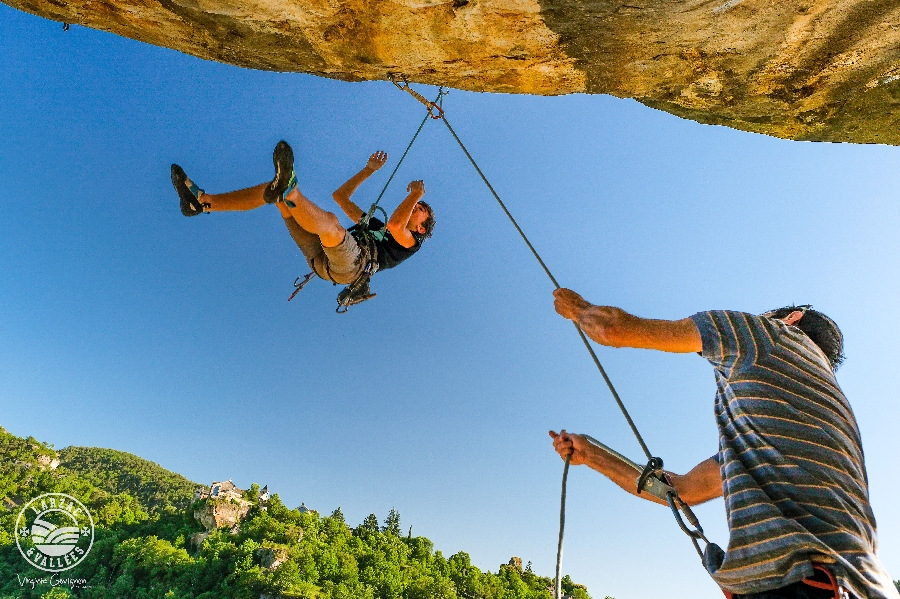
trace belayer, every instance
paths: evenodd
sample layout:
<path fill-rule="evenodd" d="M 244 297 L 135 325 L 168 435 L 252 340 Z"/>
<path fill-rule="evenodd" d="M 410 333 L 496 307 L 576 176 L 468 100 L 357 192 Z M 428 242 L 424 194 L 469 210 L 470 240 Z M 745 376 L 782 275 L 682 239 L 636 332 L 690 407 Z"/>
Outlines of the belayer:
<path fill-rule="evenodd" d="M 614 307 L 592 305 L 570 289 L 555 291 L 555 311 L 580 325 L 589 338 L 605 346 L 651 349 L 676 353 L 698 353 L 713 365 L 716 381 L 715 416 L 719 435 L 718 452 L 683 476 L 665 472 L 668 482 L 689 506 L 724 496 L 729 526 L 729 542 L 725 554 L 705 564 L 716 583 L 733 599 L 900 599 L 900 595 L 877 556 L 876 523 L 870 504 L 861 438 L 852 410 L 833 373 L 844 358 L 842 334 L 832 319 L 808 306 L 791 306 L 757 315 L 728 311 L 702 312 L 679 321 L 643 319 Z M 636 495 L 635 470 L 586 436 L 550 431 L 555 451 L 575 465 L 585 464 Z M 664 503 L 646 492 L 639 496 Z"/>
<path fill-rule="evenodd" d="M 373 152 L 364 167 L 336 190 L 331 196 L 344 213 L 356 224 L 348 230 L 342 226 L 336 214 L 322 209 L 304 196 L 298 189 L 292 149 L 286 141 L 277 144 L 273 153 L 275 176 L 270 182 L 222 194 L 208 194 L 190 180 L 179 165 L 173 164 L 171 168 L 172 183 L 179 195 L 182 213 L 186 216 L 218 211 L 244 211 L 258 208 L 266 204 L 275 204 L 280 211 L 288 230 L 313 271 L 322 278 L 340 284 L 351 284 L 378 271 L 393 268 L 417 252 L 425 239 L 431 236 L 435 223 L 433 210 L 422 198 L 425 192 L 423 180 L 412 181 L 407 188 L 408 194 L 385 223 L 373 216 L 364 226 L 359 223 L 366 213 L 350 199 L 362 182 L 384 165 L 388 156 L 384 151 Z"/>

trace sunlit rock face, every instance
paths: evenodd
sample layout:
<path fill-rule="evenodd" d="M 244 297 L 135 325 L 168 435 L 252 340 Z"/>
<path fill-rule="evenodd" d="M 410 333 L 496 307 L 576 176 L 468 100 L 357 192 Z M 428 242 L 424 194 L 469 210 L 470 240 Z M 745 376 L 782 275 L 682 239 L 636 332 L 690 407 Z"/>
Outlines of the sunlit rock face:
<path fill-rule="evenodd" d="M 303 72 L 350 81 L 385 79 L 393 72 L 418 82 L 474 91 L 550 95 L 576 93 L 607 94 L 630 98 L 689 119 L 792 139 L 900 144 L 900 3 L 896 0 L 186 0 L 3 0 L 11 6 L 56 20 L 100 29 L 204 58 L 257 69 Z"/>

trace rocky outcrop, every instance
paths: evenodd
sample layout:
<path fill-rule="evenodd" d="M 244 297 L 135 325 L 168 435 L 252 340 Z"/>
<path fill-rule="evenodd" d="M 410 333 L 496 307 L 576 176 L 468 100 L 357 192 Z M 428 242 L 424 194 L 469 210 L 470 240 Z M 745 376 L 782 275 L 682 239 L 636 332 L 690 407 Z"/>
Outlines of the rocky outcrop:
<path fill-rule="evenodd" d="M 37 461 L 39 468 L 44 469 L 48 469 L 53 470 L 59 466 L 60 462 L 59 457 L 42 454 L 37 457 Z"/>
<path fill-rule="evenodd" d="M 263 568 L 270 569 L 275 569 L 281 564 L 285 562 L 288 558 L 288 554 L 286 550 L 282 548 L 270 547 L 263 546 L 255 550 L 254 555 L 256 559 Z"/>
<path fill-rule="evenodd" d="M 194 510 L 194 517 L 207 531 L 211 531 L 228 526 L 234 531 L 239 530 L 240 521 L 245 517 L 251 508 L 251 504 L 245 500 L 223 499 L 210 499 L 206 500 Z"/>
<path fill-rule="evenodd" d="M 630 98 L 686 118 L 790 139 L 900 144 L 900 4 L 894 0 L 508 0 L 68 0 L 2 0 L 12 6 L 56 20 L 93 27 L 209 59 L 259 69 L 302 72 L 351 81 L 385 79 L 393 72 L 414 81 L 476 91 L 535 94 L 604 93 Z"/>
<path fill-rule="evenodd" d="M 199 532 L 192 535 L 191 536 L 188 541 L 190 546 L 193 550 L 199 550 L 202 546 L 203 542 L 209 537 L 210 533 L 208 532 Z"/>

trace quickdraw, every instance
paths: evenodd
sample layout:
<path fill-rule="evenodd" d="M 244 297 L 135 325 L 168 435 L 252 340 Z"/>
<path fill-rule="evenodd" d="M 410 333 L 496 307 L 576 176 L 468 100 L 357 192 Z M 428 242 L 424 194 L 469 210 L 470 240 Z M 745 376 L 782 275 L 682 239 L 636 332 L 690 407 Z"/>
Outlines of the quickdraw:
<path fill-rule="evenodd" d="M 293 300 L 295 296 L 299 293 L 312 278 L 316 276 L 315 271 L 309 273 L 304 277 L 302 283 L 300 277 L 296 277 L 294 284 L 295 289 L 291 295 L 289 296 L 288 301 Z"/>
<path fill-rule="evenodd" d="M 408 93 L 421 103 L 425 105 L 431 118 L 436 120 L 444 118 L 444 112 L 442 108 L 439 104 L 440 96 L 444 95 L 442 91 L 439 94 L 438 102 L 432 102 L 411 88 L 409 86 L 407 79 L 401 75 L 402 85 L 398 84 L 393 73 L 389 73 L 388 78 L 397 88 Z"/>

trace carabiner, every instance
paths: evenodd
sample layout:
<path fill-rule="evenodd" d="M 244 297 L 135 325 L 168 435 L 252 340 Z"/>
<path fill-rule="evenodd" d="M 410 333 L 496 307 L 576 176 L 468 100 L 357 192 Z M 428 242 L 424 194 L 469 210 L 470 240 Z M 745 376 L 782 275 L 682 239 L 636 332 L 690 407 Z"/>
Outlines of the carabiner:
<path fill-rule="evenodd" d="M 315 272 L 309 272 L 304 278 L 302 282 L 300 281 L 300 277 L 297 277 L 294 282 L 295 289 L 288 299 L 290 302 L 316 274 Z"/>

